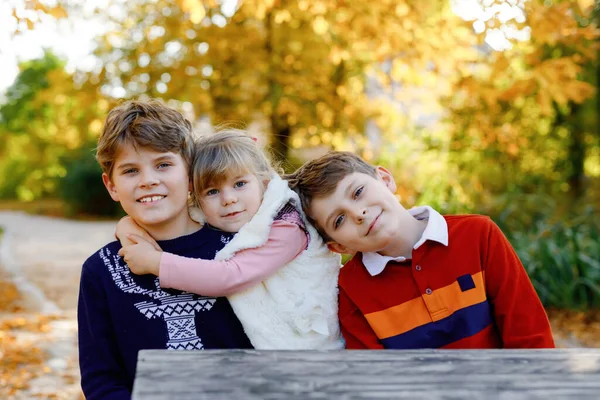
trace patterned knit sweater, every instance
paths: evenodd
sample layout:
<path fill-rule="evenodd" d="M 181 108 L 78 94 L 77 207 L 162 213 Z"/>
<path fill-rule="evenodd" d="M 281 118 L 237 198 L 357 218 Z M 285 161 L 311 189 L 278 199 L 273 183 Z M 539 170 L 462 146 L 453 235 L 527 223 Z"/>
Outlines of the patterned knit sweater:
<path fill-rule="evenodd" d="M 133 275 L 117 253 L 121 246 L 118 242 L 111 242 L 86 260 L 82 269 L 78 309 L 79 343 L 79 355 L 83 391 L 87 399 L 130 399 L 138 353 L 142 349 L 186 349 L 252 348 L 227 299 L 201 296 L 176 290 L 160 288 L 158 277 L 150 275 Z M 175 239 L 158 242 L 162 249 L 182 256 L 210 259 L 231 239 L 232 235 L 218 231 L 206 226 L 195 233 Z"/>

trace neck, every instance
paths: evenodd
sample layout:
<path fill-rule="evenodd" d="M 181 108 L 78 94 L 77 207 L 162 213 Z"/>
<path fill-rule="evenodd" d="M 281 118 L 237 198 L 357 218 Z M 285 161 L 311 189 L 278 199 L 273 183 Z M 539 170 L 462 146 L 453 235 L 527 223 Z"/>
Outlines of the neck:
<path fill-rule="evenodd" d="M 421 238 L 428 222 L 427 220 L 418 220 L 414 218 L 409 214 L 407 214 L 409 218 L 401 222 L 402 228 L 397 230 L 398 233 L 386 248 L 378 253 L 382 255 L 392 257 L 399 257 L 412 258 L 412 252 L 415 245 Z"/>
<path fill-rule="evenodd" d="M 141 225 L 149 234 L 153 238 L 158 241 L 163 240 L 170 240 L 193 233 L 200 229 L 201 225 L 187 216 L 185 217 L 187 218 L 176 221 L 172 221 L 167 224 L 159 225 L 153 225 L 147 226 Z"/>

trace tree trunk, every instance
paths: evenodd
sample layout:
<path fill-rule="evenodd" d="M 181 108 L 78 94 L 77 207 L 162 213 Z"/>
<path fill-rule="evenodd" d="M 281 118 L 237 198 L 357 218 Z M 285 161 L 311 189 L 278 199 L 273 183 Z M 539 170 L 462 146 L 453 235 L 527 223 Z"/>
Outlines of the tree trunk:
<path fill-rule="evenodd" d="M 572 104 L 570 114 L 568 120 L 570 120 L 568 124 L 570 132 L 570 142 L 568 148 L 568 161 L 570 165 L 569 176 L 566 178 L 570 188 L 570 193 L 573 201 L 578 200 L 582 195 L 584 191 L 584 175 L 585 177 L 584 165 L 586 150 L 584 126 L 581 122 L 581 117 L 580 113 L 581 107 L 579 104 Z"/>
<path fill-rule="evenodd" d="M 272 135 L 273 135 L 272 142 L 272 150 L 275 161 L 281 162 L 283 167 L 288 158 L 288 153 L 290 146 L 290 139 L 291 131 L 290 126 L 282 121 L 280 117 L 276 115 L 272 115 L 271 119 Z"/>
<path fill-rule="evenodd" d="M 265 100 L 271 104 L 272 111 L 270 117 L 271 129 L 272 133 L 271 148 L 273 154 L 274 160 L 285 167 L 288 156 L 288 151 L 290 147 L 290 141 L 291 129 L 284 115 L 280 115 L 276 109 L 283 95 L 283 87 L 276 78 L 277 72 L 280 72 L 281 64 L 276 55 L 275 43 L 273 33 L 276 24 L 274 21 L 274 9 L 277 7 L 284 8 L 284 3 L 279 3 L 265 15 L 266 27 L 266 33 L 265 48 L 269 63 L 269 68 L 267 74 L 267 83 L 269 90 Z"/>

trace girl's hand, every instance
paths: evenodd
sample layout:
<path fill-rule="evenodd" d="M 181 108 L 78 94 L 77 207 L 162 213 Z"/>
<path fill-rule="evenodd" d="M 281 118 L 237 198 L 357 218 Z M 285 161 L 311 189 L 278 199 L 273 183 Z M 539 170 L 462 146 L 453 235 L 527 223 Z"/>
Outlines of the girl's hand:
<path fill-rule="evenodd" d="M 141 237 L 151 244 L 158 251 L 162 250 L 155 240 L 129 216 L 124 216 L 118 223 L 115 232 L 115 237 L 120 241 L 122 246 L 128 246 L 134 244 L 134 242 L 128 239 L 127 234 L 133 234 Z"/>
<path fill-rule="evenodd" d="M 158 276 L 160 268 L 161 251 L 157 251 L 155 247 L 151 243 L 140 236 L 128 233 L 127 238 L 132 244 L 121 248 L 118 253 L 124 260 L 133 273 L 139 275 L 150 274 Z"/>

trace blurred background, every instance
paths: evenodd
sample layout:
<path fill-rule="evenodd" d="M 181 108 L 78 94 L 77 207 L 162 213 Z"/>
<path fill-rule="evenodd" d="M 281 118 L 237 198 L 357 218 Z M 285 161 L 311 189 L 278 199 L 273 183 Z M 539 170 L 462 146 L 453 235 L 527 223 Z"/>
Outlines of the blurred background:
<path fill-rule="evenodd" d="M 288 171 L 330 149 L 354 151 L 372 163 L 391 168 L 399 186 L 398 199 L 406 206 L 429 204 L 445 213 L 481 213 L 490 215 L 513 243 L 549 313 L 573 309 L 578 319 L 600 321 L 600 131 L 598 119 L 599 42 L 600 2 L 592 0 L 377 0 L 80 0 L 7 0 L 0 5 L 0 207 L 71 218 L 91 220 L 119 215 L 119 208 L 105 192 L 93 151 L 108 110 L 123 99 L 158 97 L 185 113 L 199 128 L 226 123 L 256 132 Z M 600 325 L 593 325 L 592 335 L 600 341 Z"/>

